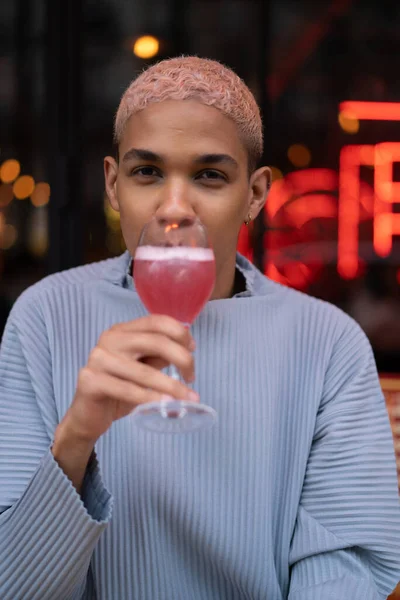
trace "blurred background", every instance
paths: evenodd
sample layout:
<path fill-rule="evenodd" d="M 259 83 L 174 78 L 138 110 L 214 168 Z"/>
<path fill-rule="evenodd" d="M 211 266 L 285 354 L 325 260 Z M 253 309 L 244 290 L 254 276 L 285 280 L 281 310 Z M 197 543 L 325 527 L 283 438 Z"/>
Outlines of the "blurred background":
<path fill-rule="evenodd" d="M 395 0 L 183 0 L 68 0 L 8 0 L 0 3 L 0 333 L 10 308 L 22 290 L 49 273 L 122 253 L 124 249 L 117 215 L 105 202 L 102 166 L 103 155 L 112 152 L 112 120 L 124 89 L 144 67 L 160 59 L 179 54 L 191 54 L 218 59 L 231 67 L 249 84 L 262 108 L 265 126 L 265 163 L 272 167 L 274 181 L 264 214 L 240 235 L 239 248 L 271 278 L 340 306 L 360 323 L 372 342 L 380 373 L 400 373 L 400 79 L 397 72 L 400 47 L 400 4 Z"/>

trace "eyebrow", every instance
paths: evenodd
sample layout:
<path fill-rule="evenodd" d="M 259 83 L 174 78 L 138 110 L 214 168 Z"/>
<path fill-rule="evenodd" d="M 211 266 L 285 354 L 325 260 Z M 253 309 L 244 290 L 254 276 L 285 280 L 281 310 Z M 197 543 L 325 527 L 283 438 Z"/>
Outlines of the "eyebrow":
<path fill-rule="evenodd" d="M 155 162 L 163 162 L 162 157 L 153 152 L 148 150 L 132 148 L 124 154 L 122 161 L 127 162 L 134 159 Z"/>
<path fill-rule="evenodd" d="M 213 154 L 208 154 L 202 155 L 196 158 L 195 161 L 196 164 L 205 164 L 209 165 L 214 164 L 227 164 L 236 168 L 240 167 L 237 162 L 234 158 L 227 154 Z"/>
<path fill-rule="evenodd" d="M 196 157 L 194 162 L 197 164 L 211 165 L 218 164 L 226 164 L 236 168 L 238 168 L 239 164 L 234 158 L 227 154 L 211 153 L 210 154 L 206 154 Z M 132 148 L 123 155 L 122 161 L 127 162 L 131 160 L 141 160 L 160 163 L 164 162 L 163 157 L 149 150 Z"/>

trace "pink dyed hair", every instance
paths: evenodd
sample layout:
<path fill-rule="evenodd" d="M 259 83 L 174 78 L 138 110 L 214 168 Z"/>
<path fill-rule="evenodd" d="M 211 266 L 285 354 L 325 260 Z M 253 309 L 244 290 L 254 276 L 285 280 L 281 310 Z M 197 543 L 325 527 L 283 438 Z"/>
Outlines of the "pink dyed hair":
<path fill-rule="evenodd" d="M 118 145 L 121 139 L 127 122 L 130 116 L 143 109 L 150 104 L 167 100 L 196 100 L 206 105 L 215 107 L 235 122 L 241 139 L 248 153 L 250 170 L 253 171 L 261 157 L 263 149 L 263 141 L 262 124 L 259 107 L 252 93 L 244 82 L 229 68 L 216 61 L 192 56 L 187 56 L 164 60 L 150 67 L 143 72 L 132 82 L 123 95 L 115 118 L 114 135 L 114 141 Z"/>

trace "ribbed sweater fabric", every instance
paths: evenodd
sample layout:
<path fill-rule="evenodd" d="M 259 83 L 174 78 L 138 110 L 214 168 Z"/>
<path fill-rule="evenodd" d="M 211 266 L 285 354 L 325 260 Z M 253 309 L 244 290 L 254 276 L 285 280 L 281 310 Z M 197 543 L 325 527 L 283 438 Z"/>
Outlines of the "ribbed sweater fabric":
<path fill-rule="evenodd" d="M 370 345 L 358 325 L 336 307 L 270 281 L 238 254 L 237 266 L 245 276 L 247 290 L 230 299 L 210 301 L 194 324 L 196 377 L 195 387 L 204 402 L 217 409 L 218 423 L 212 430 L 180 435 L 162 435 L 138 430 L 129 416 L 117 422 L 99 439 L 88 467 L 81 498 L 53 458 L 50 450 L 55 428 L 65 414 L 74 395 L 78 373 L 102 332 L 116 323 L 138 318 L 145 313 L 129 273 L 130 256 L 127 252 L 120 257 L 52 275 L 25 291 L 13 307 L 2 342 L 0 352 L 0 600 L 275 600 L 384 600 L 400 578 L 400 515 L 393 443 L 387 413 Z"/>

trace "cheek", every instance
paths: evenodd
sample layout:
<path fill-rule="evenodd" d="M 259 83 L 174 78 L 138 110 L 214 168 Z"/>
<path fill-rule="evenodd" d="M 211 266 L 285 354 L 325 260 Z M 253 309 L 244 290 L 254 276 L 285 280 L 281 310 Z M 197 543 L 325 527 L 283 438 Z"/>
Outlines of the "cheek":
<path fill-rule="evenodd" d="M 217 215 L 214 220 L 209 216 L 204 221 L 208 231 L 211 244 L 218 255 L 224 256 L 231 253 L 236 247 L 239 234 L 243 221 L 242 216 L 242 211 L 235 210 L 224 214 L 224 219 Z"/>
<path fill-rule="evenodd" d="M 149 195 L 134 189 L 133 186 L 129 185 L 129 180 L 124 180 L 117 185 L 117 193 L 120 212 L 121 220 L 129 224 L 129 227 L 136 226 L 137 223 L 144 223 L 149 220 L 154 212 L 154 203 Z"/>
<path fill-rule="evenodd" d="M 133 198 L 131 194 L 125 195 L 120 193 L 119 199 L 120 224 L 123 237 L 128 250 L 132 253 L 134 253 L 138 243 L 140 235 L 144 226 L 151 218 L 154 213 L 150 204 Z"/>
<path fill-rule="evenodd" d="M 239 195 L 229 194 L 223 197 L 218 197 L 212 198 L 212 202 L 208 201 L 198 207 L 196 211 L 201 219 L 213 230 L 220 233 L 225 231 L 238 229 L 243 221 L 246 210 L 246 198 L 244 194 Z"/>
<path fill-rule="evenodd" d="M 207 213 L 212 214 L 217 218 L 234 220 L 238 215 L 242 214 L 244 207 L 248 200 L 248 186 L 241 183 L 234 183 L 223 188 L 214 190 L 203 189 L 194 193 L 196 208 Z"/>

